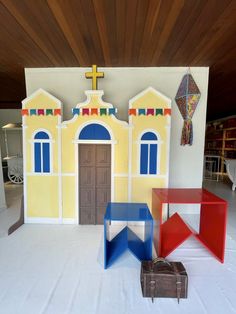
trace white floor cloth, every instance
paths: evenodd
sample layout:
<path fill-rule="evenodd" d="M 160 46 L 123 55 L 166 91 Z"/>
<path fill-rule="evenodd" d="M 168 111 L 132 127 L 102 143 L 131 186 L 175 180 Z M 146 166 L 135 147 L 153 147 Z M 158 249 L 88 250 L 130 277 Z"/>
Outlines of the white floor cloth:
<path fill-rule="evenodd" d="M 204 313 L 225 314 L 236 313 L 236 243 L 231 237 L 227 236 L 225 263 L 221 264 L 192 237 L 188 240 L 169 256 L 169 260 L 183 261 L 189 276 L 188 299 L 181 299 L 179 305 L 176 299 L 155 299 L 153 304 L 150 299 L 142 298 L 140 283 L 140 263 L 131 255 L 127 251 L 110 269 L 103 270 L 103 226 L 70 226 L 40 225 L 24 225 L 9 237 L 0 238 L 0 314 L 7 314 L 29 314 L 47 313 L 58 314 L 62 313 L 91 314 L 155 314 L 163 313 L 199 314 Z"/>

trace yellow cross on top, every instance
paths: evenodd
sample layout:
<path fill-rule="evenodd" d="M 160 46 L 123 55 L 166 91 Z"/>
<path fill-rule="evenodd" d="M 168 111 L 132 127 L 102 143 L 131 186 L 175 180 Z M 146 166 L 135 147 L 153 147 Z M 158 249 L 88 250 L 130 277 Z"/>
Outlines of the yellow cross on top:
<path fill-rule="evenodd" d="M 97 79 L 100 78 L 104 78 L 104 72 L 97 72 L 97 65 L 92 65 L 92 72 L 86 72 L 85 75 L 86 78 L 92 79 L 92 90 L 97 90 Z"/>

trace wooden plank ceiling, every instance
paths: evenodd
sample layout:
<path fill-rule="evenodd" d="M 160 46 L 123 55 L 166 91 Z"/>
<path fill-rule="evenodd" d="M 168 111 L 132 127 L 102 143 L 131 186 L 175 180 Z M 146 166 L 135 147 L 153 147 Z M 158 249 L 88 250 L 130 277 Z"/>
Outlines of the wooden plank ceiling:
<path fill-rule="evenodd" d="M 63 0 L 0 0 L 0 82 L 1 86 L 0 101 L 0 108 L 19 108 L 20 102 L 25 96 L 24 67 L 54 67 L 89 66 L 93 64 L 105 66 L 210 66 L 208 106 L 208 120 L 229 115 L 236 114 L 235 95 L 236 57 L 236 0 L 230 0 Z"/>

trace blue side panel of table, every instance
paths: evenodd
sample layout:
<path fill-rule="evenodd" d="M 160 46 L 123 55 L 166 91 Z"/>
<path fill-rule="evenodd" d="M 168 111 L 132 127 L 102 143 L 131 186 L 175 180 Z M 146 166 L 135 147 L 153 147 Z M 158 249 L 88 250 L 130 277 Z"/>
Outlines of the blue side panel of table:
<path fill-rule="evenodd" d="M 153 219 L 146 203 L 116 203 L 110 202 L 107 206 L 106 213 L 104 217 L 104 268 L 107 268 L 128 249 L 135 257 L 141 261 L 144 260 L 152 260 L 152 251 L 153 229 Z M 133 222 L 137 221 L 140 222 L 144 222 L 144 242 L 127 226 L 118 234 L 110 241 L 107 238 L 107 234 L 109 230 L 110 224 L 112 221 Z"/>

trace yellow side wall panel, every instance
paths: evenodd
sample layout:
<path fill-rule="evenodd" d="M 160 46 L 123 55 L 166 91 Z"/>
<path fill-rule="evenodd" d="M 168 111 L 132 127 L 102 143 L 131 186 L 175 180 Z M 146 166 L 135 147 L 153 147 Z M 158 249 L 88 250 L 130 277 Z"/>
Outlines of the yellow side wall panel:
<path fill-rule="evenodd" d="M 114 173 L 117 174 L 127 174 L 128 172 L 128 147 L 128 130 L 125 130 L 125 133 L 124 131 L 117 134 L 117 144 L 114 145 L 115 151 L 115 156 Z"/>
<path fill-rule="evenodd" d="M 70 127 L 63 129 L 62 130 L 62 148 L 63 146 L 62 153 L 62 173 L 75 173 L 75 149 L 79 150 L 78 149 L 78 144 L 73 143 L 73 142 L 75 139 L 75 130 Z"/>
<path fill-rule="evenodd" d="M 46 93 L 42 91 L 42 92 L 36 95 L 32 98 L 31 99 L 29 98 L 24 108 L 37 109 L 54 109 L 59 108 L 58 104 L 58 100 L 54 99 L 55 98 L 50 95 L 50 96 Z"/>
<path fill-rule="evenodd" d="M 155 91 L 146 91 L 142 96 L 141 94 L 139 98 L 138 96 L 132 103 L 132 108 L 166 108 L 170 107 L 168 106 L 166 98 L 157 93 L 153 92 Z"/>
<path fill-rule="evenodd" d="M 128 202 L 128 178 L 126 177 L 116 177 L 114 181 L 115 186 L 114 201 L 117 202 Z"/>
<path fill-rule="evenodd" d="M 151 208 L 152 188 L 166 188 L 168 183 L 169 155 L 170 116 L 162 115 L 155 116 L 147 115 L 130 116 L 130 122 L 133 126 L 132 131 L 132 158 L 131 175 L 136 177 L 132 177 L 131 194 L 131 202 L 143 202 L 148 203 L 149 208 Z M 157 143 L 158 147 L 157 172 L 158 171 L 157 175 L 140 175 L 140 152 L 141 136 L 146 132 L 153 132 L 158 135 L 158 139 Z M 159 94 L 149 90 L 131 101 L 131 108 L 156 108 L 161 109 L 170 108 L 170 100 L 163 96 L 159 95 Z"/>
<path fill-rule="evenodd" d="M 62 186 L 63 206 L 63 218 L 71 218 L 75 219 L 76 217 L 75 212 L 76 214 L 76 207 L 75 209 L 76 202 L 75 183 L 75 176 L 63 176 L 62 179 Z"/>
<path fill-rule="evenodd" d="M 133 117 L 133 121 L 132 121 L 135 126 L 135 129 L 133 129 L 133 138 L 138 139 L 140 138 L 140 133 L 144 131 L 146 129 L 151 129 L 156 130 L 156 131 L 160 136 L 163 141 L 167 140 L 166 139 L 166 130 L 165 128 L 168 123 L 169 116 L 162 116 L 158 115 L 160 116 L 146 116 L 141 118 L 139 117 Z"/>
<path fill-rule="evenodd" d="M 32 217 L 59 218 L 59 206 L 58 183 L 58 176 L 27 176 L 27 215 L 29 218 Z"/>
<path fill-rule="evenodd" d="M 167 183 L 165 178 L 148 177 L 150 178 L 140 176 L 140 177 L 132 179 L 132 198 L 131 202 L 136 202 L 147 203 L 150 210 L 151 210 L 152 200 L 152 188 L 165 188 Z"/>

